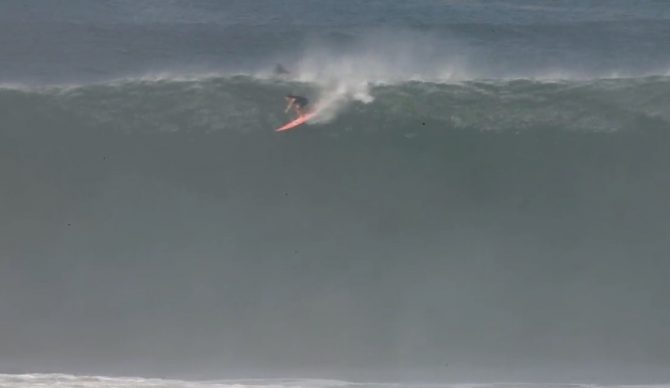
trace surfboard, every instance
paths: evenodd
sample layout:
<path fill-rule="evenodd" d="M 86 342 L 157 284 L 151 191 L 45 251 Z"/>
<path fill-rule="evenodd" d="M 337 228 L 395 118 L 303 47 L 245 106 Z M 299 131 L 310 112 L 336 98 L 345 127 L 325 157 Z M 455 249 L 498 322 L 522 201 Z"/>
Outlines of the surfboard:
<path fill-rule="evenodd" d="M 281 127 L 276 129 L 275 131 L 279 132 L 288 130 L 296 127 L 306 122 L 316 114 L 316 112 L 310 112 L 288 123 Z"/>

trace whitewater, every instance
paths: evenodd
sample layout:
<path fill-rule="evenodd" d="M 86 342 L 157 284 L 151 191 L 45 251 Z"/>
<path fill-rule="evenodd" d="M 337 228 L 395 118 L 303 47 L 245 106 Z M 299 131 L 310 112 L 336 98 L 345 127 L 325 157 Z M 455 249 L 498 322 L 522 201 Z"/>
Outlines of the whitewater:
<path fill-rule="evenodd" d="M 100 387 L 111 388 L 139 387 L 164 388 L 314 388 L 334 388 L 338 387 L 359 388 L 369 387 L 374 388 L 531 388 L 663 388 L 667 385 L 622 385 L 562 384 L 502 383 L 492 384 L 404 384 L 372 383 L 355 383 L 343 381 L 331 380 L 301 379 L 258 379 L 191 382 L 150 378 L 83 376 L 56 374 L 36 374 L 34 375 L 0 375 L 0 385 L 9 387 L 30 388 L 49 386 L 56 386 L 70 388 L 96 388 Z"/>

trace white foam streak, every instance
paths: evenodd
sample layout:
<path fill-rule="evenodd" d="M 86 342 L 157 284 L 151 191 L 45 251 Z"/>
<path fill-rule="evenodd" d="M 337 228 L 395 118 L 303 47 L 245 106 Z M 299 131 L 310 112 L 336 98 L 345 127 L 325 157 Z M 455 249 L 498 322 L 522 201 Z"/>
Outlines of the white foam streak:
<path fill-rule="evenodd" d="M 254 379 L 232 380 L 202 381 L 186 381 L 170 379 L 130 377 L 82 376 L 63 374 L 22 374 L 18 375 L 0 374 L 0 386 L 4 388 L 40 388 L 56 386 L 64 388 L 189 388 L 339 388 L 343 387 L 356 388 L 518 388 L 670 388 L 669 384 L 645 385 L 613 385 L 579 384 L 537 383 L 489 383 L 449 384 L 431 383 L 433 384 L 409 383 L 359 383 L 336 380 L 310 379 Z"/>

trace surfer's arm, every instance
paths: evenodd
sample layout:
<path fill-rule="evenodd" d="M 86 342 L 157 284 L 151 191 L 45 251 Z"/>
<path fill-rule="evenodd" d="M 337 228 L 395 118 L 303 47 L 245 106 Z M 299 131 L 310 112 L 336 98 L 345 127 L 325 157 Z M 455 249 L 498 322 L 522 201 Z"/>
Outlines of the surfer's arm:
<path fill-rule="evenodd" d="M 288 104 L 285 110 L 285 113 L 289 111 L 293 105 L 295 101 L 294 99 L 291 99 Z"/>

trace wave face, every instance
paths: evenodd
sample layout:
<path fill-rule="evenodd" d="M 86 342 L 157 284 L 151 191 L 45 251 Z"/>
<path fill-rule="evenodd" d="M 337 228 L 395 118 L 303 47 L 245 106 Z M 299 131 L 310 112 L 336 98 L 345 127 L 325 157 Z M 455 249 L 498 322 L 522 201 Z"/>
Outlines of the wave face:
<path fill-rule="evenodd" d="M 0 289 L 4 339 L 1 360 L 6 368 L 53 370 L 100 370 L 128 374 L 201 372 L 211 375 L 293 371 L 298 375 L 366 370 L 393 377 L 418 368 L 432 379 L 503 376 L 553 378 L 663 379 L 670 356 L 666 339 L 670 213 L 668 105 L 670 82 L 666 77 L 580 81 L 476 81 L 452 84 L 417 82 L 324 89 L 324 85 L 243 77 L 185 80 L 137 80 L 82 86 L 39 88 L 6 87 L 0 91 L 0 173 L 3 182 Z M 333 106 L 329 119 L 281 135 L 271 131 L 285 120 L 282 95 L 289 89 Z"/>

